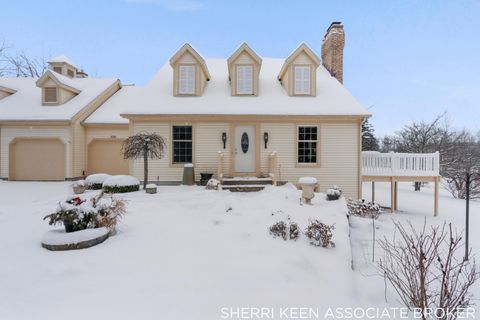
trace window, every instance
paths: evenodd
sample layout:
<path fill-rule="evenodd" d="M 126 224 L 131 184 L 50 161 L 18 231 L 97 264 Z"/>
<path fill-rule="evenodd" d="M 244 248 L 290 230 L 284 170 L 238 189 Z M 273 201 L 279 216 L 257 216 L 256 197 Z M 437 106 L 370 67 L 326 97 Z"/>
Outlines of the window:
<path fill-rule="evenodd" d="M 181 94 L 195 94 L 195 77 L 196 67 L 193 65 L 180 65 L 179 68 L 179 78 L 178 93 Z"/>
<path fill-rule="evenodd" d="M 192 163 L 192 126 L 173 126 L 173 163 Z"/>
<path fill-rule="evenodd" d="M 313 163 L 317 163 L 317 135 L 318 126 L 299 126 L 298 129 L 298 163 L 304 163 L 308 164 Z"/>
<path fill-rule="evenodd" d="M 57 88 L 55 87 L 45 87 L 44 90 L 44 102 L 47 103 L 53 103 L 57 102 Z"/>
<path fill-rule="evenodd" d="M 310 95 L 311 83 L 310 85 L 311 77 L 311 70 L 310 66 L 295 66 L 294 69 L 294 94 L 299 95 Z"/>
<path fill-rule="evenodd" d="M 236 68 L 236 93 L 239 94 L 249 94 L 249 95 L 253 94 L 253 66 L 251 65 L 237 65 Z"/>
<path fill-rule="evenodd" d="M 62 67 L 53 67 L 53 71 L 57 73 L 62 74 Z"/>
<path fill-rule="evenodd" d="M 68 76 L 73 78 L 74 76 L 74 71 L 70 69 L 67 69 L 67 74 Z"/>

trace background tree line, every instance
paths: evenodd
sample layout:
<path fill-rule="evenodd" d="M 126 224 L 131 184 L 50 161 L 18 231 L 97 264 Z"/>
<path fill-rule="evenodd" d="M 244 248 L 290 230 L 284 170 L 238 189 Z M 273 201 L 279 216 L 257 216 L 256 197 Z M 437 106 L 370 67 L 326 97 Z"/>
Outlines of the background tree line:
<path fill-rule="evenodd" d="M 373 126 L 366 120 L 362 126 L 362 150 L 367 151 L 418 153 L 427 153 L 440 152 L 440 173 L 442 177 L 442 183 L 451 193 L 456 198 L 466 199 L 466 176 L 470 177 L 470 198 L 480 198 L 480 132 L 476 134 L 466 128 L 459 130 L 451 127 L 447 116 L 444 112 L 431 121 L 414 121 L 393 134 L 377 138 L 375 135 Z M 420 191 L 421 184 L 415 182 L 415 190 Z"/>

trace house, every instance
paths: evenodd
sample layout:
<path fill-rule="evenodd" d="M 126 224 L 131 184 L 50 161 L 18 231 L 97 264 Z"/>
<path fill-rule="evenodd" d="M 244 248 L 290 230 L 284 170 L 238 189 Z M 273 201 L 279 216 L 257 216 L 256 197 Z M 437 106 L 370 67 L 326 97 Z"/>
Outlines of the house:
<path fill-rule="evenodd" d="M 98 159 L 109 156 L 107 148 L 92 146 L 89 150 L 88 145 L 93 138 L 111 137 L 115 132 L 104 134 L 97 128 L 84 126 L 83 121 L 117 91 L 121 88 L 120 80 L 114 79 L 92 78 L 79 69 L 66 56 L 59 56 L 48 61 L 48 70 L 39 78 L 0 78 L 0 178 L 12 180 L 61 180 L 78 178 L 90 171 L 96 171 L 99 165 L 102 170 L 108 167 L 101 162 L 93 164 L 87 163 L 87 150 L 92 152 L 88 156 Z M 123 172 L 128 172 L 128 162 L 117 156 L 123 162 Z"/>
<path fill-rule="evenodd" d="M 216 173 L 219 178 L 243 176 L 253 177 L 273 177 L 276 182 L 295 181 L 302 176 L 314 176 L 319 180 L 320 188 L 325 189 L 333 185 L 340 185 L 348 197 L 361 197 L 361 122 L 371 114 L 359 104 L 343 85 L 343 59 L 344 31 L 341 23 L 332 23 L 323 40 L 321 58 L 305 44 L 301 44 L 287 58 L 277 59 L 262 57 L 245 43 L 240 46 L 227 59 L 206 59 L 188 43 L 182 46 L 145 87 L 124 86 L 84 121 L 84 125 L 115 129 L 128 126 L 123 133 L 117 132 L 116 136 L 125 136 L 143 132 L 155 132 L 166 139 L 167 146 L 166 155 L 163 159 L 151 161 L 149 165 L 149 181 L 165 184 L 181 183 L 184 164 L 193 162 L 198 181 L 202 172 Z M 135 161 L 130 164 L 130 173 L 143 180 L 143 161 Z"/>

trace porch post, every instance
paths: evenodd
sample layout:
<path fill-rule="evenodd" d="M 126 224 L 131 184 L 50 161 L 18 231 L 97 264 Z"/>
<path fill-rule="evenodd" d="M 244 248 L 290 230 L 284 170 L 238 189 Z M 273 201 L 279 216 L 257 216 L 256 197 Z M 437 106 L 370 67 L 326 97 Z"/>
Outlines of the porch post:
<path fill-rule="evenodd" d="M 395 181 L 394 184 L 395 198 L 394 196 L 395 201 L 394 199 L 394 205 L 395 211 L 398 210 L 398 181 Z"/>
<path fill-rule="evenodd" d="M 439 177 L 435 177 L 434 182 L 434 216 L 438 216 L 438 211 L 439 203 L 438 205 L 439 191 Z"/>
<path fill-rule="evenodd" d="M 373 204 L 375 201 L 375 181 L 372 181 L 371 184 L 372 189 L 371 192 L 371 200 Z"/>
<path fill-rule="evenodd" d="M 390 201 L 391 207 L 391 212 L 394 213 L 395 211 L 395 192 L 394 187 L 395 183 L 395 179 L 392 175 L 390 182 L 391 186 L 391 197 Z"/>

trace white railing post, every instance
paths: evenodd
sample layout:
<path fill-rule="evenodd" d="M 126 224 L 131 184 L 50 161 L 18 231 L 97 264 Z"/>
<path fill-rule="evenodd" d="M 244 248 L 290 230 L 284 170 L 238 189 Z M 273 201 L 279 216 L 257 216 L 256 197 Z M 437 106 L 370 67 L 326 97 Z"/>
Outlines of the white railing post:
<path fill-rule="evenodd" d="M 218 151 L 217 162 L 217 178 L 220 182 L 223 178 L 223 171 L 224 155 L 222 151 Z"/>
<path fill-rule="evenodd" d="M 277 184 L 278 177 L 277 176 L 278 156 L 276 151 L 274 151 L 269 155 L 268 160 L 268 172 L 269 176 L 272 180 L 273 185 L 276 186 Z"/>

